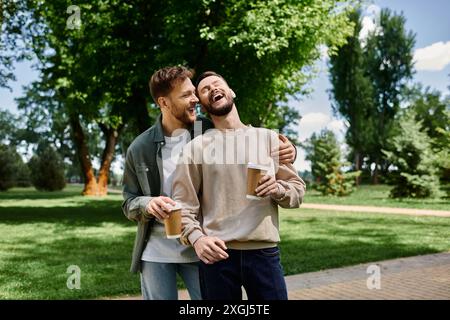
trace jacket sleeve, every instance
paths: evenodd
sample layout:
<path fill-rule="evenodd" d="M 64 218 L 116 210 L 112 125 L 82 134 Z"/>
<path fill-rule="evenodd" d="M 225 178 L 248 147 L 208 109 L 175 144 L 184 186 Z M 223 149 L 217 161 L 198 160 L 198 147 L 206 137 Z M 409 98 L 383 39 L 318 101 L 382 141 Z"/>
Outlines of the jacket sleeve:
<path fill-rule="evenodd" d="M 181 243 L 187 245 L 192 244 L 199 238 L 204 235 L 200 224 L 201 216 L 199 194 L 201 191 L 202 171 L 201 164 L 195 161 L 192 153 L 193 141 L 185 146 L 181 155 L 174 174 L 172 191 L 173 199 L 182 206 L 182 224 L 183 228 L 181 238 Z"/>
<path fill-rule="evenodd" d="M 144 219 L 148 219 L 148 216 L 145 215 L 146 211 L 146 207 L 153 197 L 148 196 L 144 196 L 139 184 L 132 156 L 132 153 L 130 147 L 127 152 L 124 171 L 122 184 L 123 186 L 123 199 L 122 208 L 123 212 L 128 219 L 132 221 L 140 221 Z"/>

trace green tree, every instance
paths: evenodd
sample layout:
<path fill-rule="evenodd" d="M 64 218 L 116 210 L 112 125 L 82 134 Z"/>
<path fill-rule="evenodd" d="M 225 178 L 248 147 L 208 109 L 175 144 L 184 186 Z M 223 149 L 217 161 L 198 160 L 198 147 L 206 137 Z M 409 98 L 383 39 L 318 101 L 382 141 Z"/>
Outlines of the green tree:
<path fill-rule="evenodd" d="M 20 160 L 17 164 L 17 170 L 16 181 L 14 186 L 19 187 L 23 187 L 23 188 L 32 186 L 31 177 L 31 172 L 28 165 L 22 161 L 22 159 L 20 159 Z"/>
<path fill-rule="evenodd" d="M 15 140 L 17 132 L 16 128 L 18 120 L 12 113 L 7 110 L 0 110 L 0 143 L 4 144 L 9 143 Z"/>
<path fill-rule="evenodd" d="M 447 189 L 450 197 L 450 190 L 449 186 L 450 182 L 450 130 L 441 128 L 435 129 L 442 134 L 441 138 L 439 140 L 439 147 L 435 148 L 436 155 L 438 159 L 438 165 L 441 172 L 440 176 L 442 181 L 447 185 Z M 450 116 L 450 112 L 448 109 L 447 112 L 448 116 Z"/>
<path fill-rule="evenodd" d="M 390 174 L 389 180 L 394 186 L 391 192 L 391 197 L 411 197 L 416 198 L 435 197 L 441 195 L 439 178 L 438 173 L 437 158 L 432 149 L 430 140 L 427 134 L 422 128 L 423 123 L 416 121 L 417 113 L 412 109 L 406 111 L 395 121 L 396 129 L 392 131 L 393 135 L 389 140 L 387 145 L 389 149 L 383 151 L 394 168 Z"/>
<path fill-rule="evenodd" d="M 450 182 L 450 109 L 450 97 L 443 98 L 440 92 L 429 88 L 423 89 L 419 87 L 412 103 L 412 107 L 416 114 L 416 120 L 422 122 L 422 128 L 430 138 L 431 147 L 435 153 L 439 156 L 440 160 L 438 163 L 441 170 L 441 179 L 445 182 Z"/>
<path fill-rule="evenodd" d="M 390 135 L 395 117 L 399 110 L 402 99 L 401 94 L 413 74 L 413 50 L 415 42 L 415 34 L 405 29 L 406 20 L 404 16 L 393 13 L 388 9 L 383 9 L 380 14 L 379 19 L 379 25 L 377 29 L 369 34 L 364 52 L 366 60 L 368 76 L 373 84 L 373 100 L 374 102 L 370 118 L 375 121 L 374 132 L 375 143 L 371 145 L 370 157 L 371 161 L 375 163 L 375 169 L 373 175 L 373 182 L 378 184 L 379 170 L 386 174 L 389 164 L 382 153 L 382 149 L 386 149 L 386 144 Z"/>
<path fill-rule="evenodd" d="M 22 36 L 22 28 L 26 23 L 27 15 L 23 13 L 27 10 L 26 9 L 23 1 L 5 0 L 1 0 L 0 3 L 0 88 L 9 88 L 9 82 L 16 80 L 13 72 L 14 62 L 16 61 L 20 61 L 28 57 L 29 51 L 27 47 L 20 40 Z"/>
<path fill-rule="evenodd" d="M 329 63 L 330 81 L 333 87 L 330 91 L 333 101 L 332 105 L 334 112 L 344 118 L 349 125 L 346 135 L 346 142 L 352 148 L 353 162 L 354 170 L 359 171 L 362 166 L 363 158 L 369 154 L 369 147 L 373 142 L 375 134 L 370 116 L 374 106 L 373 97 L 373 89 L 371 81 L 367 74 L 367 69 L 365 63 L 363 50 L 360 42 L 359 35 L 362 28 L 361 15 L 359 8 L 349 13 L 349 18 L 354 24 L 354 28 L 352 33 L 347 39 L 347 43 L 338 49 L 335 55 L 331 55 Z M 356 182 L 359 185 L 359 176 Z"/>
<path fill-rule="evenodd" d="M 26 172 L 23 168 L 24 164 L 22 159 L 13 146 L 3 145 L 5 144 L 0 144 L 0 191 L 5 191 L 15 186 L 24 179 L 26 179 Z"/>
<path fill-rule="evenodd" d="M 342 166 L 348 165 L 341 160 L 341 153 L 339 145 L 333 132 L 328 130 L 323 130 L 319 135 L 313 134 L 304 147 L 307 154 L 306 159 L 311 162 L 312 175 L 314 176 L 315 180 L 314 188 L 326 195 L 344 196 L 350 194 L 353 190 L 355 179 L 359 174 L 359 172 L 343 172 Z"/>
<path fill-rule="evenodd" d="M 18 139 L 25 141 L 35 152 L 38 144 L 46 144 L 50 145 L 56 150 L 63 160 L 69 167 L 70 174 L 81 177 L 82 173 L 80 167 L 77 149 L 74 144 L 71 128 L 69 124 L 69 116 L 66 112 L 65 105 L 56 99 L 53 99 L 51 95 L 43 94 L 45 91 L 39 88 L 42 83 L 36 82 L 27 87 L 26 95 L 17 100 L 21 116 L 25 121 L 25 126 L 17 134 Z M 86 133 L 87 137 L 85 142 L 90 156 L 97 160 L 101 160 L 102 148 L 101 149 L 102 134 L 99 128 L 93 123 L 89 123 L 84 121 L 80 121 L 84 133 Z"/>
<path fill-rule="evenodd" d="M 439 157 L 438 165 L 440 168 L 440 177 L 442 182 L 446 183 L 450 182 L 450 97 L 442 97 L 441 92 L 429 88 L 425 88 L 420 84 L 416 84 L 405 91 L 408 107 L 412 109 L 416 115 L 416 120 L 422 124 L 422 130 L 428 135 L 433 152 Z"/>
<path fill-rule="evenodd" d="M 29 166 L 31 173 L 31 178 L 33 186 L 38 190 L 55 191 L 63 189 L 65 186 L 64 165 L 58 153 L 50 146 L 41 144 L 38 148 L 37 153 L 29 160 Z"/>
<path fill-rule="evenodd" d="M 12 65 L 12 57 L 8 53 L 8 49 L 6 45 L 8 41 L 12 36 L 13 32 L 11 31 L 7 33 L 5 31 L 5 23 L 4 25 L 5 16 L 8 17 L 14 9 L 10 8 L 7 3 L 3 3 L 3 1 L 0 1 L 0 88 L 7 86 L 7 82 L 14 79 L 14 76 L 11 71 Z"/>
<path fill-rule="evenodd" d="M 147 86 L 148 79 L 154 70 L 163 66 L 177 64 L 188 65 L 198 73 L 210 68 L 223 74 L 238 95 L 241 116 L 245 122 L 280 129 L 289 134 L 289 124 L 299 118 L 298 113 L 286 106 L 287 97 L 300 93 L 309 76 L 308 68 L 319 55 L 319 46 L 325 44 L 333 51 L 343 44 L 351 28 L 346 13 L 349 4 L 342 5 L 336 0 L 315 0 L 303 1 L 281 0 L 253 1 L 231 0 L 224 1 L 206 0 L 175 0 L 168 2 L 152 0 L 140 0 L 129 3 L 117 0 L 97 1 L 79 4 L 81 21 L 80 29 L 67 29 L 68 14 L 64 14 L 72 1 L 50 1 L 24 0 L 34 28 L 26 29 L 25 36 L 40 62 L 41 77 L 39 89 L 61 104 L 73 134 L 73 140 L 85 180 L 85 194 L 105 194 L 109 169 L 118 140 L 123 130 L 135 127 L 142 131 L 150 125 L 152 120 L 148 112 L 152 105 Z M 101 129 L 103 149 L 98 177 L 95 176 L 84 128 L 94 125 Z"/>

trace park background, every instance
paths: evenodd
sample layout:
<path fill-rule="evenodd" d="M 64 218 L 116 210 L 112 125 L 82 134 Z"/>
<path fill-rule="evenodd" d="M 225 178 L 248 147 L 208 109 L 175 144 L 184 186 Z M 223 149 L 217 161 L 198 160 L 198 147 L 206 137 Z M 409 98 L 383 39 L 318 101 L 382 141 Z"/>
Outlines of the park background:
<path fill-rule="evenodd" d="M 199 73 L 210 68 L 223 74 L 237 94 L 237 105 L 244 122 L 281 130 L 298 144 L 298 157 L 295 165 L 309 186 L 304 204 L 339 204 L 449 211 L 449 156 L 450 22 L 446 16 L 450 8 L 448 1 L 355 1 L 351 2 L 325 1 L 139 1 L 129 4 L 119 1 L 65 2 L 67 1 L 1 1 L 0 92 L 0 188 L 0 298 L 13 299 L 95 298 L 138 294 L 138 277 L 128 273 L 135 228 L 121 213 L 120 182 L 126 148 L 136 135 L 149 127 L 159 112 L 150 99 L 147 83 L 151 72 L 164 65 L 185 64 Z M 281 212 L 282 261 L 287 275 L 392 258 L 449 251 L 449 218 L 338 211 L 306 208 Z M 83 274 L 80 289 L 70 290 L 66 285 L 69 266 L 78 266 Z"/>

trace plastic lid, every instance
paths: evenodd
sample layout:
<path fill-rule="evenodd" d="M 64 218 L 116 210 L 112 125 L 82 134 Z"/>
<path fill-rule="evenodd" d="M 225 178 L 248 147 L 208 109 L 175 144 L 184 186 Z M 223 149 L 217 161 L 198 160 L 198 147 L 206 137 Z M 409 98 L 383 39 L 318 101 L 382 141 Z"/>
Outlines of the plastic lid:
<path fill-rule="evenodd" d="M 253 169 L 267 170 L 270 168 L 267 166 L 260 165 L 253 163 L 249 162 L 247 165 L 247 167 Z"/>
<path fill-rule="evenodd" d="M 177 204 L 173 206 L 172 204 L 171 209 L 171 211 L 173 211 L 181 209 L 182 207 L 179 203 L 175 203 Z"/>

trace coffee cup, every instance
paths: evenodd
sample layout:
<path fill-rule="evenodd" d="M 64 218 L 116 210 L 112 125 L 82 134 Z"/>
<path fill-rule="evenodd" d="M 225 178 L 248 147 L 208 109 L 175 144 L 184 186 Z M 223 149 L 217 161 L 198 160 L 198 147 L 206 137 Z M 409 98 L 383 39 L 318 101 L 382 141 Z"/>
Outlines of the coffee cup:
<path fill-rule="evenodd" d="M 177 205 L 173 206 L 171 210 L 168 214 L 168 218 L 164 219 L 165 230 L 166 232 L 166 237 L 169 239 L 173 239 L 180 238 L 181 236 L 182 229 L 181 218 L 181 207 L 178 203 Z"/>
<path fill-rule="evenodd" d="M 262 197 L 258 197 L 255 191 L 259 184 L 258 184 L 260 180 L 263 176 L 267 174 L 268 170 L 268 168 L 264 166 L 252 163 L 248 163 L 247 168 L 247 193 L 246 198 L 249 199 L 254 200 L 258 200 L 262 199 Z"/>

